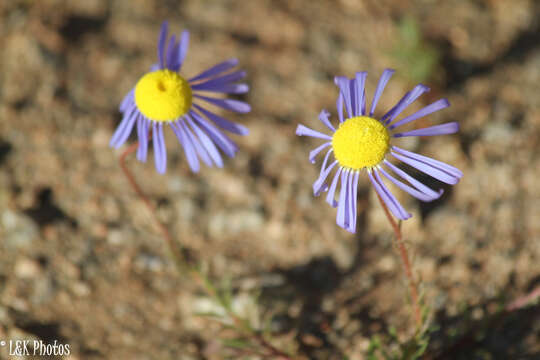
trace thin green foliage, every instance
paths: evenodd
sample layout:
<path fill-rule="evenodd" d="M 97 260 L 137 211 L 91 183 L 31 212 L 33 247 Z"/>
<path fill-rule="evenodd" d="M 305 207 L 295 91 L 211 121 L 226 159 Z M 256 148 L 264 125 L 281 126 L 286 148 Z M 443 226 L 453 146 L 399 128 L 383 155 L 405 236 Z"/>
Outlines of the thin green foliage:
<path fill-rule="evenodd" d="M 375 336 L 371 339 L 367 354 L 367 360 L 418 360 L 423 356 L 429 344 L 429 331 L 425 331 L 418 334 L 405 342 L 401 342 L 398 337 L 395 329 L 391 328 L 388 333 L 388 335 L 383 338 L 379 336 Z"/>
<path fill-rule="evenodd" d="M 206 291 L 207 296 L 216 307 L 215 311 L 202 312 L 195 314 L 219 323 L 223 331 L 220 340 L 224 347 L 234 352 L 238 356 L 232 358 L 241 358 L 247 354 L 256 355 L 271 358 L 278 356 L 282 358 L 294 358 L 289 355 L 289 351 L 285 352 L 274 347 L 269 339 L 271 339 L 271 315 L 263 316 L 259 305 L 259 293 L 250 293 L 245 301 L 243 310 L 238 311 L 236 302 L 241 296 L 245 296 L 246 294 L 239 295 L 234 292 L 231 279 L 227 278 L 221 282 L 221 286 L 214 285 L 208 276 L 199 270 L 198 275 Z M 293 346 L 287 346 L 287 348 L 293 348 Z"/>
<path fill-rule="evenodd" d="M 426 81 L 431 78 L 438 66 L 440 55 L 436 48 L 430 44 L 423 38 L 419 24 L 413 17 L 404 17 L 398 25 L 398 38 L 394 47 L 391 52 L 392 57 L 396 59 L 398 63 L 405 67 L 405 73 L 409 74 L 411 80 L 415 82 L 421 82 Z"/>

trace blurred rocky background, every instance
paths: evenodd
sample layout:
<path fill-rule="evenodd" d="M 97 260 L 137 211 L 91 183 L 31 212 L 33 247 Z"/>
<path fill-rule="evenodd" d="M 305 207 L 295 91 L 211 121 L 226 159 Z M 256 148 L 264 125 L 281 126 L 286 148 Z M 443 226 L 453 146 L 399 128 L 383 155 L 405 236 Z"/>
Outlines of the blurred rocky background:
<path fill-rule="evenodd" d="M 398 69 L 379 103 L 379 116 L 419 81 L 430 86 L 432 90 L 407 110 L 408 114 L 441 97 L 447 97 L 453 106 L 416 123 L 417 127 L 458 120 L 462 130 L 456 135 L 403 141 L 405 147 L 453 164 L 466 174 L 453 189 L 426 177 L 431 187 L 445 187 L 445 195 L 433 204 L 422 204 L 396 190 L 400 200 L 415 215 L 402 226 L 435 330 L 432 334 L 426 359 L 540 359 L 540 305 L 533 305 L 500 317 L 498 311 L 505 304 L 540 285 L 540 2 L 532 0 L 365 0 L 314 1 L 288 0 L 180 0 L 1 0 L 0 13 L 0 339 L 55 339 L 72 345 L 71 359 L 224 359 L 219 325 L 194 314 L 211 306 L 198 287 L 177 273 L 149 213 L 132 191 L 118 165 L 119 152 L 107 147 L 120 116 L 116 108 L 124 95 L 156 59 L 157 36 L 161 22 L 167 18 L 175 34 L 189 28 L 192 37 L 183 73 L 193 75 L 223 59 L 237 57 L 248 72 L 250 114 L 228 117 L 249 127 L 249 137 L 234 137 L 241 150 L 234 159 L 228 159 L 224 169 L 204 168 L 198 175 L 190 172 L 181 148 L 171 132 L 166 135 L 169 158 L 167 175 L 156 174 L 151 156 L 147 165 L 130 158 L 130 165 L 146 192 L 158 206 L 158 214 L 181 243 L 190 248 L 216 282 L 228 278 L 239 312 L 250 306 L 270 319 L 274 345 L 292 348 L 307 359 L 364 359 L 374 336 L 392 333 L 405 340 L 413 334 L 406 284 L 392 241 L 392 231 L 366 178 L 360 184 L 358 234 L 351 235 L 335 225 L 335 210 L 311 193 L 318 169 L 306 159 L 318 142 L 293 135 L 298 122 L 322 130 L 316 116 L 323 107 L 335 114 L 334 74 L 352 76 L 356 71 L 368 70 L 368 94 L 372 93 L 383 68 Z M 0 358 L 11 358 L 2 346 Z"/>

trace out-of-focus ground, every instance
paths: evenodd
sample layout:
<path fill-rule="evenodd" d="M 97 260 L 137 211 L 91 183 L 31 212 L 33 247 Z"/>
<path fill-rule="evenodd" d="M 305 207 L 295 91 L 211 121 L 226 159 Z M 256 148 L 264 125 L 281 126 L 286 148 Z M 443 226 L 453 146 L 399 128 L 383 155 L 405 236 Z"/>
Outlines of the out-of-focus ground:
<path fill-rule="evenodd" d="M 298 122 L 323 131 L 316 114 L 324 107 L 335 113 L 334 75 L 349 75 L 367 69 L 369 95 L 385 67 L 398 69 L 378 104 L 379 116 L 420 80 L 433 89 L 407 110 L 407 114 L 445 96 L 453 106 L 414 124 L 418 127 L 458 120 L 462 129 L 457 135 L 407 140 L 403 146 L 454 165 L 464 172 L 463 180 L 432 205 L 421 204 L 399 191 L 394 191 L 414 216 L 402 226 L 427 303 L 431 306 L 432 324 L 439 324 L 427 351 L 431 358 L 466 359 L 540 359 L 540 306 L 534 305 L 499 319 L 494 314 L 508 301 L 527 293 L 540 283 L 540 3 L 534 0 L 368 1 L 178 1 L 120 0 L 115 1 L 3 0 L 0 8 L 0 339 L 57 339 L 72 345 L 72 359 L 223 359 L 217 324 L 193 314 L 211 307 L 197 286 L 178 275 L 148 211 L 133 193 L 118 165 L 119 152 L 107 146 L 120 117 L 116 108 L 124 95 L 155 60 L 157 36 L 161 20 L 168 19 L 175 34 L 187 27 L 192 35 L 184 74 L 195 74 L 221 60 L 236 56 L 248 72 L 250 115 L 226 115 L 250 128 L 249 137 L 234 137 L 241 149 L 235 159 L 227 159 L 225 169 L 203 168 L 199 174 L 191 174 L 175 136 L 167 131 L 168 171 L 164 177 L 156 173 L 151 155 L 146 165 L 130 159 L 130 165 L 147 194 L 158 204 L 158 214 L 177 239 L 194 251 L 216 282 L 230 277 L 238 310 L 253 306 L 247 293 L 260 292 L 257 312 L 270 313 L 276 346 L 292 346 L 309 359 L 363 359 L 371 338 L 395 327 L 401 340 L 414 332 L 400 260 L 392 245 L 392 231 L 367 180 L 360 184 L 358 235 L 350 234 L 335 225 L 335 210 L 311 193 L 318 168 L 307 161 L 308 152 L 319 142 L 293 135 Z M 435 187 L 443 185 L 426 177 L 425 181 Z M 0 358 L 10 358 L 2 346 Z"/>

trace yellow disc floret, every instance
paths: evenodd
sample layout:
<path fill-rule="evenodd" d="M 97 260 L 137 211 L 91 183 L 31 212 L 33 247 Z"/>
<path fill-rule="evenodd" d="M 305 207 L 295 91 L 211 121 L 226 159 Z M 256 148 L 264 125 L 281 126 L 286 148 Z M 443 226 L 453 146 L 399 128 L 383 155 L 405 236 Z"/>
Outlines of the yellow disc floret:
<path fill-rule="evenodd" d="M 135 102 L 140 112 L 148 118 L 155 121 L 173 121 L 188 112 L 192 103 L 192 93 L 191 88 L 188 82 L 176 72 L 167 69 L 146 73 L 137 83 L 135 89 Z"/>
<path fill-rule="evenodd" d="M 335 132 L 332 139 L 332 146 L 334 151 L 334 155 L 340 166 L 357 170 L 367 167 L 368 168 L 375 166 L 383 160 L 389 148 L 389 134 L 385 126 L 377 120 L 366 116 L 359 116 L 350 118 L 343 122 Z"/>

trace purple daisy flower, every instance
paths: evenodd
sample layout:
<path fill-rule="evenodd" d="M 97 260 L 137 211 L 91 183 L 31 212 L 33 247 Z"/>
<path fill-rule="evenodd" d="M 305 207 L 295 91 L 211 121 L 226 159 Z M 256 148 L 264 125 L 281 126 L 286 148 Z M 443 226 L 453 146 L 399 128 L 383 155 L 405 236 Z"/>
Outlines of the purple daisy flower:
<path fill-rule="evenodd" d="M 124 98 L 119 108 L 124 117 L 110 140 L 110 146 L 116 148 L 125 143 L 136 124 L 139 143 L 136 159 L 146 162 L 148 143 L 152 135 L 156 170 L 160 173 L 166 173 L 167 159 L 163 130 L 164 125 L 169 125 L 182 146 L 192 172 L 198 172 L 200 168 L 199 158 L 209 166 L 223 167 L 223 161 L 218 148 L 231 158 L 238 149 L 237 145 L 224 134 L 223 130 L 240 135 L 245 135 L 249 132 L 246 127 L 232 122 L 208 110 L 199 102 L 208 103 L 223 109 L 239 113 L 248 113 L 251 109 L 248 104 L 238 100 L 210 97 L 200 94 L 206 92 L 228 94 L 245 94 L 249 89 L 247 84 L 237 82 L 245 77 L 245 71 L 231 71 L 238 63 L 238 59 L 230 59 L 218 64 L 187 80 L 179 73 L 187 53 L 189 38 L 189 31 L 183 31 L 177 40 L 173 34 L 167 42 L 168 32 L 168 23 L 163 21 L 158 40 L 158 63 L 151 66 L 150 71 L 144 75 Z"/>
<path fill-rule="evenodd" d="M 401 112 L 421 95 L 430 90 L 427 86 L 420 84 L 410 91 L 391 109 L 380 120 L 373 117 L 376 105 L 394 70 L 386 69 L 383 73 L 376 88 L 369 112 L 366 108 L 366 100 L 365 83 L 368 72 L 358 72 L 355 78 L 335 77 L 335 82 L 340 90 L 337 101 L 339 124 L 337 130 L 329 120 L 330 113 L 323 109 L 318 119 L 333 132 L 332 136 L 311 129 L 299 124 L 295 133 L 300 136 L 309 136 L 327 141 L 309 153 L 310 162 L 315 163 L 315 158 L 322 150 L 329 148 L 325 155 L 319 177 L 313 184 L 314 195 L 318 196 L 323 191 L 328 191 L 326 200 L 332 207 L 338 207 L 336 224 L 352 233 L 356 232 L 357 191 L 360 172 L 365 169 L 376 191 L 395 217 L 401 220 L 406 220 L 412 216 L 403 207 L 384 184 L 383 177 L 414 197 L 423 201 L 432 201 L 442 196 L 443 190 L 434 191 L 391 163 L 388 158 L 393 157 L 445 183 L 455 185 L 463 175 L 459 169 L 434 159 L 405 150 L 390 144 L 391 138 L 414 136 L 432 136 L 456 133 L 459 129 L 458 123 L 452 122 L 400 133 L 398 127 L 445 108 L 450 105 L 447 99 L 441 99 L 408 116 L 396 121 Z M 334 199 L 339 181 L 341 185 L 338 202 Z M 337 169 L 331 182 L 328 177 L 334 168 Z M 335 161 L 328 161 L 332 152 Z M 347 117 L 343 116 L 345 106 Z"/>

